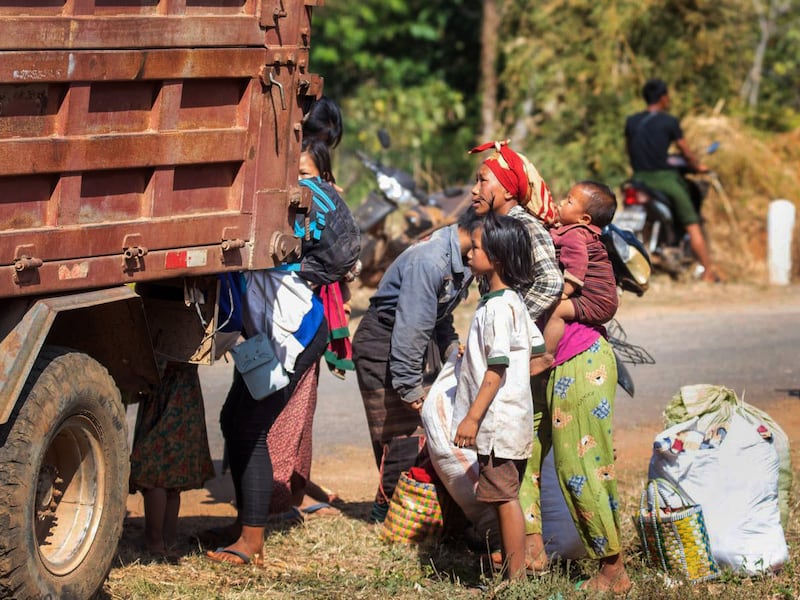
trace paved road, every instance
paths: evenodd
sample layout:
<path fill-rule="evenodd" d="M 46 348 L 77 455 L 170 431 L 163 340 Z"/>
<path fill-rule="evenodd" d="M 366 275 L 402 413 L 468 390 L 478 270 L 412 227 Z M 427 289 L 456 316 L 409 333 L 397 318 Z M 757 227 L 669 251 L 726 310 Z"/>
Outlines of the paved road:
<path fill-rule="evenodd" d="M 663 408 L 683 384 L 706 383 L 725 385 L 749 402 L 768 410 L 773 402 L 794 396 L 800 386 L 800 366 L 797 349 L 800 332 L 800 293 L 788 290 L 776 296 L 730 304 L 712 298 L 704 305 L 694 304 L 684 309 L 674 304 L 641 308 L 639 299 L 626 297 L 618 315 L 630 342 L 645 346 L 656 360 L 656 364 L 630 367 L 636 386 L 636 398 L 630 398 L 619 388 L 615 422 L 616 428 L 658 423 Z M 366 422 L 354 374 L 348 374 L 346 381 L 336 379 L 322 367 L 314 432 L 315 455 L 333 452 L 338 445 L 362 446 L 368 453 L 370 448 Z M 200 369 L 206 402 L 208 428 L 213 457 L 216 461 L 222 457 L 222 442 L 218 424 L 219 410 L 230 381 L 232 364 L 220 363 Z M 772 414 L 774 418 L 780 422 L 780 414 Z"/>
<path fill-rule="evenodd" d="M 622 318 L 629 340 L 646 346 L 656 361 L 656 365 L 632 367 L 631 372 L 636 383 L 636 397 L 631 399 L 622 394 L 617 413 L 619 425 L 659 422 L 663 408 L 682 385 L 701 383 L 723 385 L 735 391 L 739 398 L 767 410 L 775 402 L 797 394 L 800 387 L 800 364 L 797 349 L 800 338 L 800 293 L 795 300 L 715 309 L 711 307 L 642 317 Z M 774 418 L 780 421 L 780 415 L 774 414 Z"/>

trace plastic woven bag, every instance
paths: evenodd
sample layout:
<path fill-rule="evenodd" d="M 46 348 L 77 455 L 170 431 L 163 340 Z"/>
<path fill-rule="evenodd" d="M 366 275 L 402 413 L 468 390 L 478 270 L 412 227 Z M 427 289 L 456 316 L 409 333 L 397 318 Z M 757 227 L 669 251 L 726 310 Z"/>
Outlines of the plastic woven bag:
<path fill-rule="evenodd" d="M 435 484 L 417 481 L 411 478 L 407 472 L 402 472 L 391 498 L 388 511 L 379 536 L 385 541 L 405 543 L 417 543 L 422 542 L 431 537 L 440 535 L 443 529 L 442 513 Z"/>
<path fill-rule="evenodd" d="M 719 574 L 719 568 L 712 555 L 709 541 L 701 506 L 697 504 L 683 492 L 664 479 L 651 479 L 642 492 L 639 511 L 633 519 L 642 542 L 645 555 L 652 565 L 670 574 L 684 578 L 691 582 L 707 581 L 716 578 Z"/>
<path fill-rule="evenodd" d="M 778 503 L 778 481 L 779 459 L 775 448 L 740 411 L 731 411 L 729 420 L 721 421 L 721 412 L 715 411 L 673 426 L 659 433 L 655 439 L 648 472 L 649 479 L 662 478 L 671 481 L 704 508 L 704 517 L 714 558 L 720 566 L 742 574 L 757 575 L 767 571 L 778 571 L 788 559 L 788 549 L 780 519 Z"/>
<path fill-rule="evenodd" d="M 780 461 L 778 473 L 778 502 L 782 526 L 785 530 L 788 525 L 793 475 L 789 438 L 775 420 L 764 411 L 738 398 L 734 391 L 724 387 L 706 384 L 682 386 L 664 410 L 665 425 L 669 427 L 696 417 L 713 414 L 721 421 L 729 421 L 733 413 L 737 413 L 755 426 L 763 437 L 774 446 Z"/>

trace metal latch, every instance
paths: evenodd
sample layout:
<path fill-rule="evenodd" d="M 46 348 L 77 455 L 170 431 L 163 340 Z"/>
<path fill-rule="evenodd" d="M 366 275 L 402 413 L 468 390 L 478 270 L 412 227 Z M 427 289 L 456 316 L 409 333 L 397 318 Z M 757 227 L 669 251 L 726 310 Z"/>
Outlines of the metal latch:
<path fill-rule="evenodd" d="M 14 263 L 14 267 L 17 272 L 22 272 L 28 270 L 32 270 L 37 269 L 43 265 L 42 259 L 34 257 L 26 256 L 22 256 L 15 259 Z"/>
<path fill-rule="evenodd" d="M 147 248 L 136 246 L 132 246 L 123 249 L 123 255 L 126 260 L 131 260 L 143 258 L 148 252 Z"/>
<path fill-rule="evenodd" d="M 276 264 L 287 262 L 291 259 L 299 259 L 301 252 L 301 239 L 291 235 L 288 235 L 277 231 L 273 233 L 270 246 L 273 258 Z"/>
<path fill-rule="evenodd" d="M 148 249 L 141 244 L 142 240 L 141 234 L 135 233 L 126 235 L 123 240 L 122 247 L 124 270 L 129 271 L 139 270 L 144 268 L 144 258 L 148 253 Z"/>
<path fill-rule="evenodd" d="M 14 280 L 17 285 L 34 285 L 39 283 L 39 268 L 43 266 L 43 260 L 35 256 L 37 253 L 35 245 L 31 244 L 16 246 L 15 252 L 14 267 Z"/>
<path fill-rule="evenodd" d="M 279 91 L 282 111 L 287 109 L 284 87 L 275 77 L 275 68 L 264 65 L 260 68 L 259 77 L 263 85 L 266 87 L 276 86 Z"/>
<path fill-rule="evenodd" d="M 245 241 L 241 239 L 226 239 L 221 242 L 221 248 L 223 252 L 227 252 L 236 249 L 240 249 L 245 247 Z"/>

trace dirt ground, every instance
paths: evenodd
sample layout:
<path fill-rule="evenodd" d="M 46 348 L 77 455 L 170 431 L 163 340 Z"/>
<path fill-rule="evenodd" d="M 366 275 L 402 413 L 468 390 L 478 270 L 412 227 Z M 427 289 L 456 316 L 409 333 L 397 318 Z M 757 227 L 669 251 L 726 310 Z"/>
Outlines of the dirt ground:
<path fill-rule="evenodd" d="M 627 310 L 638 315 L 661 314 L 666 310 L 685 310 L 712 300 L 723 310 L 736 311 L 738 307 L 769 298 L 778 302 L 798 292 L 795 287 L 786 288 L 757 285 L 725 284 L 723 294 L 718 287 L 695 284 L 678 284 L 666 279 L 654 281 L 648 294 L 629 303 Z M 345 502 L 365 505 L 372 500 L 378 477 L 372 459 L 362 447 L 342 445 L 335 454 L 316 455 L 312 469 L 312 477 L 318 483 L 336 492 Z M 203 525 L 204 517 L 216 520 L 220 517 L 234 516 L 233 493 L 229 475 L 219 475 L 203 489 L 183 492 L 181 502 L 182 529 L 194 529 Z M 620 478 L 630 482 L 645 481 L 653 439 L 662 428 L 661 423 L 655 422 L 633 428 L 617 428 L 615 432 L 615 445 L 617 452 L 617 468 Z M 800 398 L 791 397 L 770 407 L 768 411 L 778 422 L 792 441 L 800 439 Z M 129 495 L 127 527 L 138 529 L 143 526 L 143 506 L 141 494 Z M 359 307 L 366 306 L 367 291 L 357 291 L 354 297 L 354 314 L 359 315 Z M 465 326 L 470 310 L 458 314 L 457 327 Z M 797 448 L 793 448 L 793 455 L 797 456 Z"/>
<path fill-rule="evenodd" d="M 377 482 L 377 473 L 370 457 L 365 458 L 363 449 L 344 446 L 338 455 L 319 456 L 314 460 L 312 474 L 315 481 L 334 491 L 347 503 L 363 503 L 372 500 Z M 617 452 L 617 470 L 627 480 L 640 478 L 645 481 L 654 437 L 661 429 L 659 422 L 647 427 L 619 429 L 615 432 L 615 445 Z M 184 492 L 181 496 L 181 518 L 191 518 L 236 516 L 232 502 L 233 492 L 229 476 L 218 476 L 203 489 Z M 792 399 L 779 404 L 768 412 L 776 417 L 790 440 L 800 440 L 800 411 L 797 406 L 798 400 Z M 128 496 L 128 518 L 138 522 L 143 516 L 143 506 L 141 494 Z"/>

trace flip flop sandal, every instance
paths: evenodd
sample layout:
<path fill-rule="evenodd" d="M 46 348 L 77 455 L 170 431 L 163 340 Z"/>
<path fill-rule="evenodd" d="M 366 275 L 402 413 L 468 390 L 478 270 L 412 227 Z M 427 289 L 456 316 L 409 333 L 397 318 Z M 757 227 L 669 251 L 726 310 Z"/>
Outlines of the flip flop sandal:
<path fill-rule="evenodd" d="M 285 512 L 270 514 L 268 520 L 273 523 L 286 523 L 292 525 L 298 525 L 304 523 L 304 516 L 302 511 L 294 506 Z"/>
<path fill-rule="evenodd" d="M 219 547 L 215 550 L 206 552 L 206 557 L 210 560 L 214 562 L 243 566 L 252 563 L 258 566 L 261 566 L 260 556 L 256 554 L 249 556 L 245 553 L 231 548 Z M 227 560 L 218 556 L 213 556 L 216 554 L 227 554 L 236 557 L 243 562 L 238 562 L 234 560 Z"/>
<path fill-rule="evenodd" d="M 327 502 L 320 502 L 304 507 L 299 507 L 299 510 L 305 515 L 309 516 L 313 515 L 319 511 L 323 511 L 327 509 L 336 512 L 321 512 L 318 516 L 338 516 L 342 512 Z"/>

